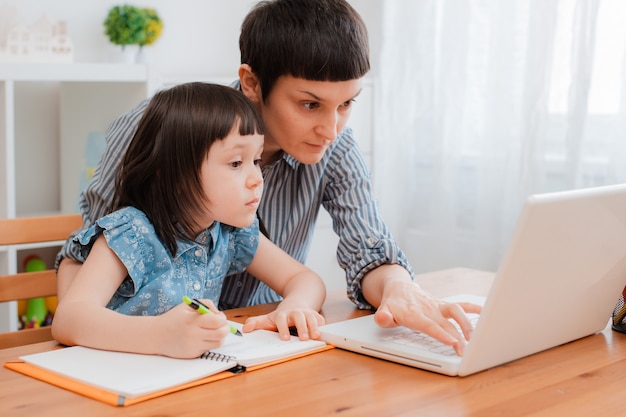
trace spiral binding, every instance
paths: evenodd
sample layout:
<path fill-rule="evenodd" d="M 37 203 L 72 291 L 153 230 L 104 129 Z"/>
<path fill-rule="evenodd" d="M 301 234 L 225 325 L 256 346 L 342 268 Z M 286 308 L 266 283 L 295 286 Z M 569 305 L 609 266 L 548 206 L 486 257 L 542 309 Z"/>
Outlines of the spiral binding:
<path fill-rule="evenodd" d="M 235 361 L 238 359 L 234 356 L 209 351 L 204 353 L 200 356 L 200 358 L 205 359 L 216 361 L 225 362 L 231 361 Z"/>

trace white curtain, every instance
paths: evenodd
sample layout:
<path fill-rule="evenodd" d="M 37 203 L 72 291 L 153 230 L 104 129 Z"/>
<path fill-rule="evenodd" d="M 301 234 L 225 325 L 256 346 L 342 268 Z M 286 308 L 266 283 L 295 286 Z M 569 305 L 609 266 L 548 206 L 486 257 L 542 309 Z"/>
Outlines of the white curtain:
<path fill-rule="evenodd" d="M 376 162 L 374 178 L 383 213 L 417 272 L 460 266 L 496 271 L 525 198 L 530 194 L 626 182 L 626 0 L 385 0 L 376 101 Z"/>

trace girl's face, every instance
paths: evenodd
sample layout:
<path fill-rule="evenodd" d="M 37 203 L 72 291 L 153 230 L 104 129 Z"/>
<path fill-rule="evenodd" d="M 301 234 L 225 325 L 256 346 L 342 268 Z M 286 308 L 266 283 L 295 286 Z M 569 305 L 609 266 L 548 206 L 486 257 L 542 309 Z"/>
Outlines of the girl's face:
<path fill-rule="evenodd" d="M 278 151 L 282 150 L 304 164 L 311 164 L 319 162 L 327 149 L 344 127 L 350 115 L 353 102 L 362 89 L 362 79 L 357 79 L 337 82 L 325 81 L 312 81 L 291 76 L 280 76 L 264 104 L 261 99 L 257 100 L 258 108 L 262 114 L 266 131 L 263 163 L 271 162 Z"/>
<path fill-rule="evenodd" d="M 260 165 L 264 142 L 263 134 L 240 136 L 237 125 L 225 139 L 216 141 L 212 144 L 201 168 L 201 178 L 205 195 L 205 203 L 207 210 L 201 224 L 208 226 L 216 221 L 236 227 L 245 227 L 250 225 L 255 218 L 256 212 L 263 190 L 263 180 Z"/>

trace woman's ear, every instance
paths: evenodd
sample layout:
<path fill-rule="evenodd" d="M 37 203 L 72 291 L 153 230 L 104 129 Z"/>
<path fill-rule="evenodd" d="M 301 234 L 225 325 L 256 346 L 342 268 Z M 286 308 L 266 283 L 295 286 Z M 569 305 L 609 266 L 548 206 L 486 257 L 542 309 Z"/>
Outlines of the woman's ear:
<path fill-rule="evenodd" d="M 239 68 L 238 72 L 241 86 L 241 90 L 252 102 L 256 104 L 260 103 L 262 99 L 261 88 L 260 84 L 257 77 L 254 73 L 251 68 L 248 64 L 242 64 Z"/>

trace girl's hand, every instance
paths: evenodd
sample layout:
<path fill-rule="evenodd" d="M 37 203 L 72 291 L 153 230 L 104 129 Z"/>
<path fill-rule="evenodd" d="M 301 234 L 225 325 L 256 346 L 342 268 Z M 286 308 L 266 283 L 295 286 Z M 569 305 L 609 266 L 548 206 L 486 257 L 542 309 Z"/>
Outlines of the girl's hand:
<path fill-rule="evenodd" d="M 280 306 L 275 310 L 268 314 L 248 318 L 245 323 L 242 329 L 244 333 L 259 329 L 263 329 L 273 331 L 278 331 L 279 335 L 282 340 L 289 340 L 290 336 L 289 326 L 295 327 L 300 340 L 319 339 L 320 335 L 318 327 L 324 324 L 325 320 L 319 313 L 312 309 L 308 308 L 281 308 Z"/>
<path fill-rule="evenodd" d="M 217 310 L 212 302 L 208 300 L 201 300 L 216 314 L 200 314 L 183 303 L 175 307 L 158 317 L 158 327 L 154 332 L 159 344 L 159 353 L 168 356 L 179 358 L 195 358 L 210 350 L 221 346 L 230 331 L 225 315 Z"/>

